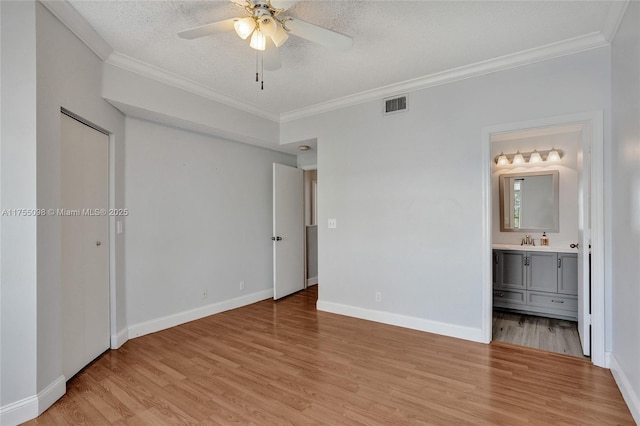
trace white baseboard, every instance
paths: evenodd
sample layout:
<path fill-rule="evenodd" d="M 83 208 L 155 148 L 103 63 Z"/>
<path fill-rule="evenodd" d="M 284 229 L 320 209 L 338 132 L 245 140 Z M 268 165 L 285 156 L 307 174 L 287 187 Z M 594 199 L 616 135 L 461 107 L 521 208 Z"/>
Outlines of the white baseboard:
<path fill-rule="evenodd" d="M 7 426 L 11 426 L 19 424 L 35 418 L 41 414 L 61 397 L 66 393 L 66 382 L 64 376 L 60 376 L 36 395 L 28 397 L 10 404 L 0 407 L 0 425 Z"/>
<path fill-rule="evenodd" d="M 617 361 L 617 360 L 613 354 L 610 355 L 610 369 L 615 380 L 627 405 L 629 408 L 634 419 L 637 424 L 640 424 L 640 398 L 633 388 L 628 378 Z"/>
<path fill-rule="evenodd" d="M 307 287 L 318 284 L 318 276 L 317 276 L 306 279 L 306 283 Z"/>
<path fill-rule="evenodd" d="M 215 314 L 244 306 L 273 297 L 273 290 L 269 289 L 247 295 L 197 308 L 129 326 L 128 331 L 128 338 L 134 338 L 159 331 Z"/>
<path fill-rule="evenodd" d="M 122 345 L 128 341 L 129 337 L 129 331 L 127 327 L 126 327 L 120 331 L 115 335 L 111 335 L 111 349 L 115 350 L 122 346 Z"/>
<path fill-rule="evenodd" d="M 417 330 L 478 342 L 482 342 L 482 330 L 479 328 L 472 328 L 434 321 L 421 318 L 413 317 L 392 313 L 367 309 L 353 306 L 318 300 L 317 305 L 317 310 L 343 315 Z"/>

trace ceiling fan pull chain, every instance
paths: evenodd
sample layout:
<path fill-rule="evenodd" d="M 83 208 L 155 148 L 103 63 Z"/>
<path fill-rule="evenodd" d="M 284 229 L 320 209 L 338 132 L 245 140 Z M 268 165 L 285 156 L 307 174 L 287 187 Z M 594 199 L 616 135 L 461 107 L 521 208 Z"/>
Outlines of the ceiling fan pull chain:
<path fill-rule="evenodd" d="M 264 51 L 260 51 L 261 59 L 261 71 L 262 77 L 261 86 L 261 90 L 264 90 L 264 80 L 263 82 L 264 76 Z"/>
<path fill-rule="evenodd" d="M 256 80 L 254 81 L 258 82 L 259 80 L 259 62 L 258 64 L 259 58 L 259 51 L 256 50 Z"/>

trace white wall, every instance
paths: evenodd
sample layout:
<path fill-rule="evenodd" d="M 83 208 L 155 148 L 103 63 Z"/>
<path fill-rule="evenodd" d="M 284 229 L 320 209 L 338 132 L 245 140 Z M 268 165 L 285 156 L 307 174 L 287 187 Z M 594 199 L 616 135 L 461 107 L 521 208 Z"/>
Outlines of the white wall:
<path fill-rule="evenodd" d="M 563 151 L 564 155 L 560 164 L 546 164 L 539 166 L 516 166 L 498 167 L 492 162 L 492 228 L 494 244 L 519 244 L 524 236 L 529 234 L 537 240 L 543 233 L 519 232 L 500 232 L 499 187 L 499 176 L 503 174 L 536 172 L 554 170 L 559 171 L 559 232 L 547 232 L 551 247 L 568 248 L 570 244 L 578 242 L 578 149 L 582 143 L 582 134 L 578 133 L 561 134 L 502 141 L 494 141 L 491 145 L 491 158 L 493 159 L 502 152 L 511 154 L 518 151 L 525 152 L 531 152 L 535 149 L 539 151 L 546 151 L 554 147 Z"/>
<path fill-rule="evenodd" d="M 0 19 L 2 66 L 1 95 L 2 121 L 0 125 L 1 179 L 1 209 L 32 209 L 36 207 L 36 130 L 34 125 L 36 113 L 36 30 L 35 4 L 27 2 L 0 2 Z M 4 408 L 11 404 L 36 394 L 37 339 L 36 330 L 37 313 L 36 264 L 36 236 L 37 222 L 35 217 L 23 217 L 1 216 L 1 256 L 0 357 L 0 407 Z M 10 413 L 3 409 L 0 421 L 4 424 Z"/>
<path fill-rule="evenodd" d="M 612 303 L 613 307 L 612 370 L 636 421 L 640 424 L 640 312 L 638 308 L 640 300 L 639 278 L 640 274 L 640 3 L 631 2 L 612 45 L 612 148 L 612 220 Z"/>
<path fill-rule="evenodd" d="M 482 128 L 489 126 L 594 110 L 609 110 L 609 51 L 606 47 L 410 93 L 411 108 L 408 112 L 385 117 L 381 116 L 380 100 L 286 123 L 281 126 L 282 143 L 318 137 L 318 168 L 323 176 L 319 189 L 319 307 L 353 315 L 382 320 L 481 341 L 483 266 L 491 261 L 478 256 L 487 242 L 483 240 L 483 169 L 492 167 L 481 160 Z M 327 218 L 336 218 L 338 226 L 334 231 L 326 228 Z M 376 291 L 382 292 L 382 302 L 376 303 L 374 297 Z"/>
<path fill-rule="evenodd" d="M 127 118 L 126 135 L 126 206 L 131 210 L 127 222 L 126 246 L 127 314 L 131 337 L 179 322 L 175 317 L 194 319 L 188 312 L 212 313 L 205 307 L 252 294 L 268 297 L 272 287 L 272 166 L 274 162 L 295 166 L 297 159 L 293 156 L 137 119 Z M 245 282 L 245 291 L 239 289 L 240 280 Z M 202 290 L 207 290 L 207 299 L 202 298 Z"/>
<path fill-rule="evenodd" d="M 60 199 L 60 107 L 65 108 L 113 133 L 110 150 L 112 165 L 110 176 L 112 187 L 110 204 L 115 207 L 123 207 L 124 137 L 124 116 L 100 97 L 102 61 L 38 2 L 2 2 L 2 100 L 2 208 L 58 208 Z M 43 411 L 64 392 L 65 385 L 62 373 L 60 274 L 61 266 L 60 241 L 60 220 L 54 216 L 25 219 L 2 218 L 2 395 L 0 399 L 3 425 L 26 420 Z M 119 236 L 113 241 L 111 278 L 116 284 L 114 295 L 114 327 L 126 327 L 123 258 L 124 241 Z"/>

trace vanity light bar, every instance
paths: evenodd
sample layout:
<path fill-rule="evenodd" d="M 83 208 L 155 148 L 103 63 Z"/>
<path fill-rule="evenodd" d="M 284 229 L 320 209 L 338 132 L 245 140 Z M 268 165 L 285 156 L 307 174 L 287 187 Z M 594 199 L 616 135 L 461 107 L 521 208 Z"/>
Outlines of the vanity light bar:
<path fill-rule="evenodd" d="M 495 157 L 494 161 L 498 166 L 515 165 L 533 164 L 546 162 L 550 163 L 560 161 L 563 156 L 563 151 L 552 148 L 551 150 L 526 152 L 522 153 L 518 151 L 514 154 L 506 154 L 502 153 Z"/>

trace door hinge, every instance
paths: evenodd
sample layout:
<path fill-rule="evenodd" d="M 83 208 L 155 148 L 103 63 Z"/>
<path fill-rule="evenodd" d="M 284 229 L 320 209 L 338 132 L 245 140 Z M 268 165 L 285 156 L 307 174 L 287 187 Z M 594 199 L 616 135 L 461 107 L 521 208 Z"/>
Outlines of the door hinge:
<path fill-rule="evenodd" d="M 586 322 L 589 326 L 590 325 L 592 324 L 591 319 L 591 314 L 586 314 L 585 317 Z"/>

